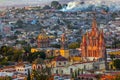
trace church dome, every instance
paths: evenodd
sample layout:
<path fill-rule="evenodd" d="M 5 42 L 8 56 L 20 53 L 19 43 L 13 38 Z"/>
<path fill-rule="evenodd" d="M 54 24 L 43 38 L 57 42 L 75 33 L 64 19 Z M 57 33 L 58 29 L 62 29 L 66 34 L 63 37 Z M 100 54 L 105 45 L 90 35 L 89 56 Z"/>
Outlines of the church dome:
<path fill-rule="evenodd" d="M 49 37 L 50 36 L 48 36 L 44 33 L 42 33 L 38 35 L 37 42 L 38 48 L 47 48 L 49 45 L 49 40 L 50 42 Z"/>
<path fill-rule="evenodd" d="M 38 40 L 45 40 L 49 38 L 46 34 L 39 34 L 38 36 Z"/>

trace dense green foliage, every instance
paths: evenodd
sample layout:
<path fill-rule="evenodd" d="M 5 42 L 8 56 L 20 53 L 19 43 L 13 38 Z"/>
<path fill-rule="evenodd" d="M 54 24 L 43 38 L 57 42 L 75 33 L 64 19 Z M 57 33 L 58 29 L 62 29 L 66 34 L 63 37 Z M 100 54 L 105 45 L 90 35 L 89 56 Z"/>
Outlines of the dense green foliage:
<path fill-rule="evenodd" d="M 75 49 L 80 47 L 80 44 L 78 42 L 74 42 L 68 45 L 69 50 L 70 49 Z"/>
<path fill-rule="evenodd" d="M 28 68 L 28 73 L 27 80 L 31 80 L 30 71 Z"/>
<path fill-rule="evenodd" d="M 116 59 L 115 61 L 114 59 L 114 65 L 116 68 L 116 69 L 120 70 L 120 59 Z"/>
<path fill-rule="evenodd" d="M 62 8 L 61 4 L 57 1 L 52 1 L 51 3 L 51 7 L 55 9 L 61 9 Z"/>
<path fill-rule="evenodd" d="M 60 48 L 61 47 L 60 44 L 52 44 L 51 47 L 56 48 Z"/>
<path fill-rule="evenodd" d="M 115 41 L 112 43 L 112 48 L 120 48 L 120 40 L 116 39 L 116 37 L 112 39 Z"/>
<path fill-rule="evenodd" d="M 110 58 L 113 60 L 115 57 L 115 55 L 114 54 L 110 54 Z"/>
<path fill-rule="evenodd" d="M 0 56 L 1 54 L 0 60 L 1 60 L 0 64 L 3 65 L 7 65 L 8 63 L 6 62 L 11 61 L 15 61 L 15 62 L 19 61 L 23 52 L 23 50 L 21 49 L 16 49 L 12 47 L 6 46 L 2 46 L 0 49 Z"/>
<path fill-rule="evenodd" d="M 4 77 L 1 77 L 0 80 L 12 80 L 12 78 L 8 76 Z"/>
<path fill-rule="evenodd" d="M 45 53 L 43 52 L 38 52 L 32 53 L 30 52 L 31 48 L 30 46 L 26 46 L 22 48 L 24 49 L 19 49 L 12 47 L 6 46 L 2 46 L 0 49 L 0 62 L 1 60 L 0 65 L 9 65 L 9 62 L 13 62 L 26 61 L 31 62 L 35 60 L 38 56 L 39 54 L 41 58 L 45 59 L 46 57 Z"/>
<path fill-rule="evenodd" d="M 38 80 L 49 80 L 47 79 L 51 78 L 51 68 L 45 67 L 47 68 L 43 68 L 40 70 L 33 70 L 32 73 L 32 79 L 30 80 L 35 80 L 33 79 Z"/>

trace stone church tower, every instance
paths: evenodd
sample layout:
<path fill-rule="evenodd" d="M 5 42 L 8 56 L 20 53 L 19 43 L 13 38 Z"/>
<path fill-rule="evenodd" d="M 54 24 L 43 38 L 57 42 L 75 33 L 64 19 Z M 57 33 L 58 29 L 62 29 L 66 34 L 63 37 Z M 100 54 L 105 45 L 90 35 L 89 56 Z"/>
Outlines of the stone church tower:
<path fill-rule="evenodd" d="M 93 60 L 100 59 L 104 58 L 105 50 L 105 46 L 104 35 L 103 30 L 99 30 L 97 27 L 97 23 L 95 17 L 92 22 L 92 29 L 89 33 L 88 31 L 85 35 L 83 35 L 82 41 L 80 46 L 81 48 L 81 56 L 83 59 L 84 60 L 92 61 Z"/>
<path fill-rule="evenodd" d="M 65 32 L 63 35 L 62 33 L 61 40 L 61 49 L 67 49 L 67 38 Z"/>

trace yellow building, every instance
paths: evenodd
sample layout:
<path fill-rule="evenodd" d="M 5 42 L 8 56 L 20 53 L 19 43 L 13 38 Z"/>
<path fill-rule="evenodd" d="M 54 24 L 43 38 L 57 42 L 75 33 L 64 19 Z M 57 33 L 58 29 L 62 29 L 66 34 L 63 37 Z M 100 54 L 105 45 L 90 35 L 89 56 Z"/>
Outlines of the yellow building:
<path fill-rule="evenodd" d="M 66 58 L 69 58 L 70 54 L 69 56 L 70 52 L 71 51 L 62 49 L 60 51 L 60 55 Z"/>
<path fill-rule="evenodd" d="M 71 61 L 76 62 L 81 62 L 82 61 L 81 57 L 77 56 L 72 57 L 71 58 L 70 57 Z"/>
<path fill-rule="evenodd" d="M 111 70 L 115 70 L 116 69 L 114 65 L 114 62 L 112 61 L 110 62 L 109 63 L 109 69 Z"/>
<path fill-rule="evenodd" d="M 113 52 L 109 52 L 109 54 L 120 55 L 120 51 L 111 51 Z"/>
<path fill-rule="evenodd" d="M 38 52 L 39 50 L 35 48 L 31 48 L 31 53 Z"/>

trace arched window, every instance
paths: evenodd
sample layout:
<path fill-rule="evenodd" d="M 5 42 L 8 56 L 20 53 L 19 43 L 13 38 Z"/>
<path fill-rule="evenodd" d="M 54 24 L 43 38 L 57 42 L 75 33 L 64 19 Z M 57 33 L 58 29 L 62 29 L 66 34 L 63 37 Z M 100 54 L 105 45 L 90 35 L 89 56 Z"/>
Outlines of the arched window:
<path fill-rule="evenodd" d="M 35 71 L 35 67 L 34 65 L 34 69 Z"/>
<path fill-rule="evenodd" d="M 38 69 L 40 69 L 40 66 L 38 66 Z"/>
<path fill-rule="evenodd" d="M 58 74 L 58 70 L 56 70 L 56 74 Z"/>
<path fill-rule="evenodd" d="M 59 62 L 59 65 L 61 65 L 61 62 Z"/>
<path fill-rule="evenodd" d="M 73 73 L 73 69 L 71 67 L 70 69 L 70 73 Z"/>
<path fill-rule="evenodd" d="M 66 62 L 63 63 L 66 64 Z"/>
<path fill-rule="evenodd" d="M 84 70 L 86 70 L 86 65 L 84 65 Z"/>
<path fill-rule="evenodd" d="M 61 74 L 63 74 L 63 70 L 61 70 Z"/>

